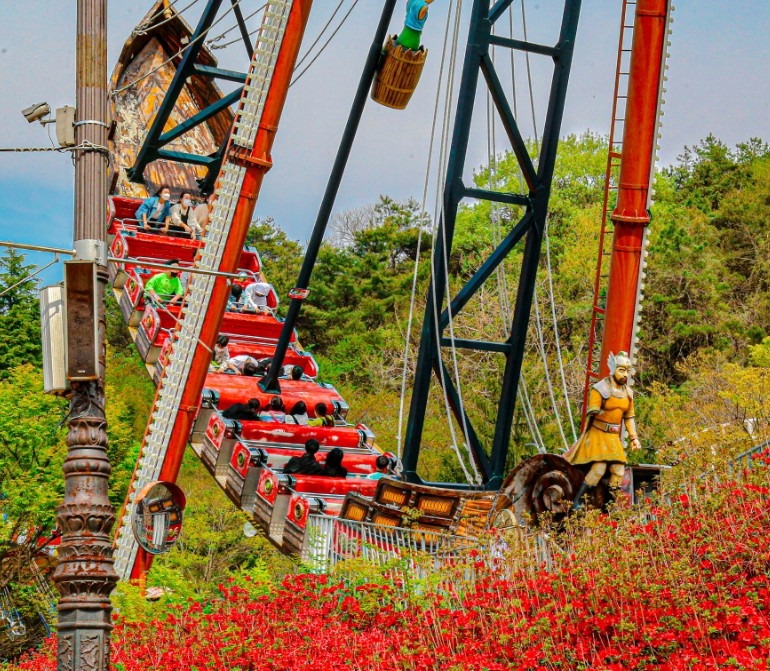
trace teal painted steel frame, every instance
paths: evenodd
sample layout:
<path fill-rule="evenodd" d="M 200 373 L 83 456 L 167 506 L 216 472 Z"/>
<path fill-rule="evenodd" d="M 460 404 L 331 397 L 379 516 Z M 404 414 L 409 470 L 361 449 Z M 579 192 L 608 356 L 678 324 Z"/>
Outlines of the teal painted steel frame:
<path fill-rule="evenodd" d="M 580 0 L 565 0 L 559 39 L 554 47 L 492 36 L 492 26 L 511 5 L 511 0 L 474 0 L 449 160 L 445 180 L 442 217 L 432 260 L 432 284 L 428 292 L 403 456 L 404 474 L 411 482 L 423 482 L 417 473 L 418 462 L 432 377 L 435 372 L 458 423 L 467 429 L 466 439 L 485 488 L 498 489 L 504 476 L 523 357 L 557 148 L 580 9 Z M 526 210 L 523 216 L 445 309 L 446 261 L 450 255 L 459 204 L 465 197 L 524 206 Z M 482 74 L 529 188 L 526 194 L 504 193 L 466 187 L 462 182 L 476 92 Z M 491 45 L 519 50 L 551 57 L 555 63 L 537 170 L 528 152 L 489 53 Z M 443 336 L 451 317 L 460 311 L 516 245 L 524 240 L 523 258 L 510 337 L 503 343 L 451 339 Z M 489 453 L 484 449 L 471 421 L 460 405 L 460 395 L 440 354 L 441 347 L 451 347 L 500 353 L 506 358 L 492 444 Z"/>
<path fill-rule="evenodd" d="M 145 170 L 148 164 L 159 159 L 208 167 L 206 175 L 198 184 L 202 192 L 211 192 L 221 167 L 228 136 L 213 155 L 204 156 L 164 149 L 166 145 L 238 101 L 242 93 L 242 85 L 218 101 L 204 108 L 192 117 L 165 133 L 163 131 L 189 77 L 195 75 L 212 77 L 243 84 L 247 78 L 245 73 L 197 64 L 196 61 L 204 44 L 204 38 L 214 22 L 223 0 L 209 0 L 194 31 L 173 79 L 148 132 L 134 164 L 127 172 L 130 181 L 143 183 Z M 240 6 L 231 0 L 240 32 L 250 59 L 253 50 Z"/>

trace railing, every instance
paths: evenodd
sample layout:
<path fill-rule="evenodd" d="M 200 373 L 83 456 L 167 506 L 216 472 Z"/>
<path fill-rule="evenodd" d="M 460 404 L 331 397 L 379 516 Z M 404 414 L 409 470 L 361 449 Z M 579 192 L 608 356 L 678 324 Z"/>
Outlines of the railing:
<path fill-rule="evenodd" d="M 389 564 L 389 571 L 396 573 L 408 572 L 410 577 L 420 579 L 445 567 L 460 568 L 471 576 L 476 572 L 473 564 L 479 561 L 488 567 L 502 572 L 515 569 L 505 558 L 515 546 L 515 555 L 527 558 L 526 565 L 539 570 L 553 571 L 555 555 L 566 553 L 547 533 L 523 527 L 507 528 L 500 535 L 491 534 L 484 540 L 447 534 L 379 525 L 335 518 L 324 515 L 309 515 L 301 558 L 306 568 L 318 573 L 328 573 L 340 562 L 354 558 L 362 558 L 381 568 Z M 478 556 L 471 558 L 471 550 L 478 550 Z"/>
<path fill-rule="evenodd" d="M 478 539 L 422 530 L 386 526 L 329 517 L 322 515 L 309 515 L 301 558 L 311 568 L 319 572 L 326 572 L 339 562 L 347 559 L 362 558 L 380 567 L 399 558 L 405 560 L 409 568 L 427 568 L 426 562 L 436 568 L 479 546 Z"/>
<path fill-rule="evenodd" d="M 736 467 L 740 467 L 739 470 L 751 469 L 754 458 L 760 454 L 770 449 L 770 440 L 761 443 L 735 457 L 730 463 L 730 472 L 733 476 Z"/>

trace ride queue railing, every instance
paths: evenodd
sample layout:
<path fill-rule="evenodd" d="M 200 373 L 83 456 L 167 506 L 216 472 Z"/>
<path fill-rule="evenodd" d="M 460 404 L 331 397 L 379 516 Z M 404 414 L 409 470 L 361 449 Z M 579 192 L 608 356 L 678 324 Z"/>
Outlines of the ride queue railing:
<path fill-rule="evenodd" d="M 401 559 L 407 561 L 408 565 L 426 568 L 426 562 L 436 568 L 479 546 L 478 539 L 416 529 L 386 526 L 331 517 L 323 515 L 309 515 L 301 559 L 311 569 L 318 572 L 328 572 L 339 562 L 355 558 L 363 559 L 379 566 Z"/>
<path fill-rule="evenodd" d="M 732 476 L 737 468 L 740 471 L 750 469 L 754 458 L 758 456 L 762 453 L 770 449 L 770 439 L 759 444 L 740 454 L 733 459 L 730 464 L 730 472 Z"/>

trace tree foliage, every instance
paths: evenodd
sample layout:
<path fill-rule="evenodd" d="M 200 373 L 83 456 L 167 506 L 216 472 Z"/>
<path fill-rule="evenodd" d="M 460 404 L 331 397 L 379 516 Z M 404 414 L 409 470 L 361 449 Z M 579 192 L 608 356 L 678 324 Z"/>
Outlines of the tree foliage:
<path fill-rule="evenodd" d="M 677 387 L 694 374 L 680 362 L 716 350 L 741 366 L 747 360 L 749 346 L 763 341 L 770 321 L 767 278 L 770 163 L 767 144 L 754 138 L 731 150 L 712 136 L 685 150 L 677 163 L 657 174 L 637 368 L 641 432 L 653 447 L 659 433 L 647 415 L 649 392 L 656 383 Z M 363 419 L 371 424 L 387 448 L 395 450 L 405 341 L 410 311 L 414 319 L 406 375 L 409 390 L 429 279 L 428 263 L 420 264 L 414 304 L 411 297 L 416 241 L 421 231 L 421 252 L 425 260 L 432 241 L 427 220 L 411 203 L 393 203 L 382 196 L 378 203 L 339 215 L 345 241 L 322 247 L 299 323 L 303 344 L 319 358 L 324 378 L 335 383 L 348 396 L 353 412 L 364 406 Z M 581 403 L 606 162 L 607 138 L 591 133 L 566 137 L 560 142 L 549 212 L 548 233 L 537 283 L 537 312 L 532 312 L 523 375 L 545 449 L 558 450 L 574 439 L 567 414 L 577 416 Z M 454 296 L 522 216 L 521 208 L 481 202 L 464 205 L 458 214 L 451 256 L 448 293 Z M 508 337 L 521 267 L 521 250 L 515 249 L 472 300 L 451 320 L 454 337 L 498 341 Z M 503 360 L 498 354 L 444 351 L 453 376 L 456 362 L 464 403 L 484 444 L 490 443 Z M 429 408 L 420 469 L 429 477 L 460 475 L 451 445 L 444 404 L 437 392 Z M 476 171 L 474 179 L 478 187 L 521 192 L 522 180 L 515 157 L 507 152 Z M 520 410 L 514 421 L 511 465 L 535 449 L 530 425 Z M 299 247 L 267 244 L 281 269 Z M 289 289 L 294 276 L 279 280 L 266 261 L 271 280 Z M 452 427 L 462 449 L 462 426 Z M 563 363 L 563 384 L 558 360 Z"/>
<path fill-rule="evenodd" d="M 770 434 L 770 402 L 765 398 L 763 381 L 770 363 L 770 149 L 756 138 L 731 149 L 711 136 L 684 151 L 676 164 L 657 173 L 638 359 L 637 411 L 641 436 L 648 449 L 641 459 L 690 460 L 702 467 L 727 460 Z M 430 276 L 429 257 L 433 239 L 432 221 L 414 201 L 398 202 L 382 195 L 378 202 L 338 216 L 329 242 L 322 245 L 298 327 L 303 344 L 320 362 L 323 379 L 335 383 L 351 405 L 351 420 L 365 422 L 377 433 L 379 446 L 396 452 L 401 442 Z M 537 441 L 556 453 L 574 438 L 567 414 L 577 415 L 581 403 L 608 139 L 588 132 L 561 141 L 523 371 L 531 408 L 525 417 L 520 393 L 512 434 L 511 465 L 535 450 Z M 29 529 L 43 535 L 52 529 L 55 507 L 62 495 L 65 403 L 42 393 L 36 284 L 22 256 L 11 251 L 0 258 L 0 290 L 19 284 L 0 298 L 0 441 L 0 508 L 5 516 L 0 537 L 0 560 L 18 551 L 19 534 Z M 183 485 L 192 495 L 183 539 L 176 551 L 156 562 L 149 582 L 172 587 L 166 601 L 211 594 L 210 585 L 229 577 L 282 575 L 291 569 L 260 539 L 246 539 L 242 532 L 244 517 L 232 508 L 199 465 L 184 463 Z M 134 351 L 113 300 L 108 309 L 107 405 L 113 473 L 110 495 L 115 504 L 122 502 L 147 418 L 154 389 Z M 460 208 L 450 257 L 447 295 L 454 296 L 523 215 L 521 208 L 472 202 Z M 458 338 L 501 341 L 508 337 L 521 269 L 521 251 L 516 248 L 460 313 L 452 315 L 451 332 Z M 501 354 L 444 350 L 448 374 L 459 382 L 464 404 L 484 445 L 491 443 L 504 358 Z M 427 480 L 462 480 L 471 463 L 464 451 L 463 427 L 452 420 L 437 384 L 429 399 L 419 470 Z M 247 240 L 259 250 L 267 277 L 283 298 L 294 285 L 302 260 L 303 244 L 288 237 L 273 220 L 254 222 Z M 503 153 L 473 175 L 477 187 L 521 191 L 521 179 L 514 156 Z M 21 594 L 23 579 L 2 564 L 5 581 Z M 134 608 L 141 600 L 127 591 L 120 598 L 121 608 Z M 404 369 L 407 397 L 400 397 Z M 533 437 L 532 417 L 541 436 Z"/>
<path fill-rule="evenodd" d="M 24 262 L 24 256 L 12 249 L 7 249 L 0 257 L 0 334 L 0 378 L 6 378 L 15 366 L 26 364 L 41 365 L 40 322 L 37 295 L 38 279 L 30 276 L 36 267 Z"/>

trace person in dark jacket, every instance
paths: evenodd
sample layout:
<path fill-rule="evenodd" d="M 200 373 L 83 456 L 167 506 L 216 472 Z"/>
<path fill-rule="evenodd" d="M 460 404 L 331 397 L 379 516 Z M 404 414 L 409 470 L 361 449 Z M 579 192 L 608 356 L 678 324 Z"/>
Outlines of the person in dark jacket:
<path fill-rule="evenodd" d="M 226 310 L 229 312 L 241 312 L 243 308 L 242 296 L 243 292 L 243 287 L 238 284 L 233 284 L 231 287 L 231 293 L 228 299 Z"/>
<path fill-rule="evenodd" d="M 222 414 L 224 418 L 236 420 L 259 420 L 260 401 L 256 398 L 252 398 L 246 403 L 236 403 L 228 407 Z"/>
<path fill-rule="evenodd" d="M 321 465 L 317 462 L 315 456 L 320 448 L 319 442 L 314 439 L 309 439 L 305 444 L 305 454 L 299 457 L 291 457 L 284 467 L 284 473 L 316 475 L 321 474 L 322 469 Z"/>
<path fill-rule="evenodd" d="M 340 448 L 334 448 L 329 453 L 320 474 L 326 476 L 343 478 L 347 476 L 347 469 L 341 466 L 344 454 Z"/>

